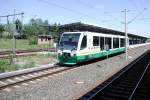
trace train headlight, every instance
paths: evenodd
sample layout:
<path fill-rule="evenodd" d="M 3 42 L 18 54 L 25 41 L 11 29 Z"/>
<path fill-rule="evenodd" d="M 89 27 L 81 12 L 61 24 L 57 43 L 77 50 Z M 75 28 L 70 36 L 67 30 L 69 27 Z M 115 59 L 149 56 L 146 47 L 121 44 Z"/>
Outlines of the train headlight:
<path fill-rule="evenodd" d="M 61 56 L 62 55 L 62 51 L 60 50 L 58 50 L 58 56 Z"/>
<path fill-rule="evenodd" d="M 71 56 L 76 56 L 76 51 L 74 49 L 71 53 Z"/>

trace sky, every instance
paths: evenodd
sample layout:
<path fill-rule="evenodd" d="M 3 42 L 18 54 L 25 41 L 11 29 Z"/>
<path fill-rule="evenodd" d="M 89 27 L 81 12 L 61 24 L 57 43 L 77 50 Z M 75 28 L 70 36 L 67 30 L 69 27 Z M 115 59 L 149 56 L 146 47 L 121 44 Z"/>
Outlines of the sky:
<path fill-rule="evenodd" d="M 124 9 L 127 9 L 127 14 L 126 12 L 127 18 L 127 32 L 129 33 L 136 34 L 141 36 L 145 36 L 149 37 L 150 35 L 150 26 L 149 28 L 150 22 L 150 8 L 149 3 L 150 5 L 150 0 L 0 0 L 0 16 L 11 14 L 13 14 L 15 8 L 15 13 L 25 12 L 24 13 L 23 23 L 28 23 L 31 18 L 40 18 L 44 20 L 48 20 L 50 24 L 51 23 L 55 23 L 56 22 L 62 24 L 67 24 L 76 22 L 80 22 L 97 26 L 116 30 L 124 32 L 125 29 L 124 24 L 125 16 Z M 6 23 L 6 18 L 0 18 L 0 23 Z M 9 20 L 12 21 L 13 17 L 10 17 Z M 20 19 L 20 16 L 16 16 L 16 18 Z"/>

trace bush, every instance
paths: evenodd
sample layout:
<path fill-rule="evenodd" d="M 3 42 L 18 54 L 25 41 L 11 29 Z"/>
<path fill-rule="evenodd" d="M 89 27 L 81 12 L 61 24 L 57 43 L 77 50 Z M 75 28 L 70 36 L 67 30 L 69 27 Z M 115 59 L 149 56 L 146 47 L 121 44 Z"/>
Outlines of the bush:
<path fill-rule="evenodd" d="M 24 69 L 31 68 L 35 66 L 35 63 L 33 62 L 28 62 L 30 63 L 26 63 L 25 66 L 24 64 L 22 69 Z"/>
<path fill-rule="evenodd" d="M 29 42 L 29 45 L 37 44 L 37 36 L 32 36 L 28 38 Z"/>
<path fill-rule="evenodd" d="M 35 63 L 34 62 L 30 62 L 23 65 L 15 64 L 9 64 L 11 63 L 7 60 L 0 60 L 0 73 L 8 72 L 18 70 L 24 69 L 31 68 L 35 66 Z"/>
<path fill-rule="evenodd" d="M 0 73 L 5 72 L 5 68 L 6 62 L 2 60 L 0 62 Z"/>
<path fill-rule="evenodd" d="M 49 53 L 45 56 L 50 57 L 56 58 L 57 56 L 57 54 L 53 53 Z"/>
<path fill-rule="evenodd" d="M 12 71 L 17 70 L 19 69 L 19 65 L 15 64 L 10 64 L 8 60 L 1 60 L 0 63 L 0 73 Z"/>

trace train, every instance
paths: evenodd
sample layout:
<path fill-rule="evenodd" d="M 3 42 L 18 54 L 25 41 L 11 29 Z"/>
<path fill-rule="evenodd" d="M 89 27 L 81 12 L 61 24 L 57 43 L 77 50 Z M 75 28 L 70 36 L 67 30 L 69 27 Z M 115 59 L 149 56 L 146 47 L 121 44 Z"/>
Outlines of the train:
<path fill-rule="evenodd" d="M 87 61 L 98 58 L 103 57 L 109 55 L 118 53 L 126 51 L 125 50 L 125 36 L 116 35 L 108 34 L 99 33 L 91 32 L 63 32 L 60 38 L 58 47 L 57 52 L 59 64 L 69 65 L 73 65 L 77 64 L 81 62 Z M 128 37 L 127 40 L 129 40 Z"/>

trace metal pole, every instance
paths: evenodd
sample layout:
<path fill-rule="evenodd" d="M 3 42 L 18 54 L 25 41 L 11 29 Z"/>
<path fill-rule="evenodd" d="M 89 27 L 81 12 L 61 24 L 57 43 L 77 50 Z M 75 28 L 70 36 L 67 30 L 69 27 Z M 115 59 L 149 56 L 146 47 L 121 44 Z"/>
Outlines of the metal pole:
<path fill-rule="evenodd" d="M 125 12 L 125 58 L 127 61 L 128 57 L 127 44 L 127 32 L 126 19 L 126 11 L 127 13 L 126 8 L 124 12 Z"/>
<path fill-rule="evenodd" d="M 13 16 L 13 24 L 12 28 L 14 28 L 9 32 L 12 33 L 12 51 L 13 53 L 11 59 L 11 63 L 14 63 L 14 59 L 13 59 L 15 55 L 16 51 L 15 53 L 16 49 L 15 51 L 16 45 L 15 35 L 16 30 L 15 26 L 16 28 L 15 23 L 15 15 L 21 15 L 22 19 L 22 24 L 23 22 L 23 14 L 25 13 L 21 12 L 23 13 L 15 13 L 15 8 L 14 10 L 14 14 L 4 15 L 5 16 L 0 16 L 0 18 L 3 17 L 7 17 L 8 30 L 9 28 L 10 30 L 9 21 L 9 17 L 12 16 Z"/>
<path fill-rule="evenodd" d="M 7 26 L 9 23 L 9 16 L 7 16 Z"/>
<path fill-rule="evenodd" d="M 25 13 L 21 13 L 21 22 L 23 25 L 23 14 Z"/>
<path fill-rule="evenodd" d="M 23 14 L 25 13 L 21 13 L 21 33 L 19 34 L 23 35 Z"/>
<path fill-rule="evenodd" d="M 107 52 L 107 69 L 108 67 L 108 50 Z"/>
<path fill-rule="evenodd" d="M 51 36 L 49 39 L 49 45 L 48 50 L 50 54 L 50 49 L 51 45 L 50 47 L 51 43 Z"/>
<path fill-rule="evenodd" d="M 55 51 L 56 49 L 55 53 L 56 51 L 55 55 L 56 53 L 56 60 L 58 60 L 57 48 L 57 45 L 59 44 L 56 43 Z"/>
<path fill-rule="evenodd" d="M 14 63 L 15 51 L 15 46 L 16 48 L 15 44 L 16 46 L 15 38 L 14 34 L 15 36 L 15 8 L 14 10 L 14 14 L 13 23 L 13 27 L 14 29 L 12 33 L 12 45 L 13 45 L 12 49 L 13 53 L 12 58 L 12 63 Z"/>

